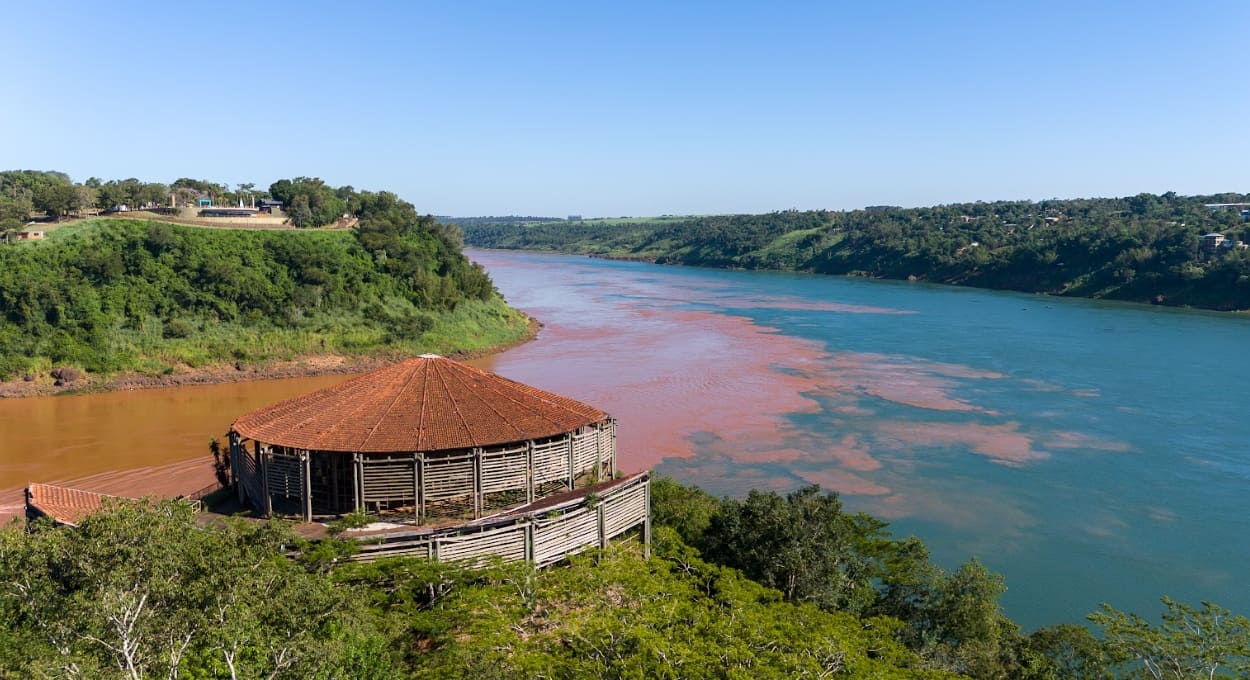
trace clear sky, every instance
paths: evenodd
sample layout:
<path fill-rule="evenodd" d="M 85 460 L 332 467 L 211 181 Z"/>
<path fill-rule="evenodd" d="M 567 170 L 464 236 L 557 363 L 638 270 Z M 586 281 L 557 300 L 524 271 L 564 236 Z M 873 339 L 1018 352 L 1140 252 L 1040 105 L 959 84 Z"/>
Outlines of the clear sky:
<path fill-rule="evenodd" d="M 0 1 L 0 169 L 57 169 L 80 181 L 90 176 L 169 182 L 183 175 L 233 184 L 307 175 L 360 188 L 394 190 L 424 212 L 462 216 L 496 214 L 613 216 L 855 208 L 873 204 L 921 205 L 978 200 L 1250 191 L 1250 3 L 1245 0 L 1172 2 L 866 2 L 757 3 L 441 2 L 93 3 Z"/>

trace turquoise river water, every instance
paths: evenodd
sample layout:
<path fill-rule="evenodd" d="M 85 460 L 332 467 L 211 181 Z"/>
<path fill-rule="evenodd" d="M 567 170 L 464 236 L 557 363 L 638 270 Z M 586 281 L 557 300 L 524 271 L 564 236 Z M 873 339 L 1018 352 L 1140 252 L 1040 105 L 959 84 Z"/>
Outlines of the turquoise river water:
<path fill-rule="evenodd" d="M 1248 416 L 1250 319 L 1234 315 L 906 283 L 788 274 L 708 270 L 543 254 L 471 251 L 511 302 L 546 323 L 538 340 L 483 362 L 491 371 L 591 402 L 619 418 L 622 468 L 651 468 L 719 494 L 743 495 L 750 487 L 788 491 L 808 482 L 839 491 L 849 507 L 889 519 L 894 534 L 923 537 L 939 564 L 952 568 L 972 555 L 1006 576 L 1005 610 L 1024 627 L 1080 621 L 1102 601 L 1152 617 L 1162 594 L 1186 601 L 1210 600 L 1250 615 L 1250 592 L 1245 583 L 1250 563 L 1250 420 Z"/>

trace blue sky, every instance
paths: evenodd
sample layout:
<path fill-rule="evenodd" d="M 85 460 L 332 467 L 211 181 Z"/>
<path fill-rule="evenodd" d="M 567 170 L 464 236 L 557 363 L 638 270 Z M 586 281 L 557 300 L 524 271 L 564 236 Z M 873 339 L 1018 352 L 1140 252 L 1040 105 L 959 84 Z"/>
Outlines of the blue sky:
<path fill-rule="evenodd" d="M 457 215 L 511 214 L 612 216 L 855 208 L 873 204 L 923 205 L 975 200 L 1250 191 L 1250 2 L 1100 2 L 530 3 L 318 2 L 241 4 L 1 2 L 0 168 L 59 169 L 80 180 L 93 176 L 167 182 L 181 176 L 266 185 L 281 176 L 316 175 L 333 184 L 396 191 L 424 212 Z"/>

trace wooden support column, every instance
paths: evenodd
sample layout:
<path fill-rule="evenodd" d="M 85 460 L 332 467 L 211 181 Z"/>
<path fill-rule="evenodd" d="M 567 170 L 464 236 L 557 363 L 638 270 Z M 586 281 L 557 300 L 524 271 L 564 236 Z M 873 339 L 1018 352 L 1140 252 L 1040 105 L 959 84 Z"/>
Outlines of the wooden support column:
<path fill-rule="evenodd" d="M 527 466 L 526 478 L 527 478 L 527 495 L 526 499 L 527 503 L 533 503 L 535 494 L 534 487 L 534 442 L 530 439 L 526 444 Z"/>
<path fill-rule="evenodd" d="M 603 450 L 603 423 L 595 424 L 595 447 L 596 453 L 595 466 L 595 470 L 592 482 L 603 481 L 604 473 L 602 462 Z"/>
<path fill-rule="evenodd" d="M 571 491 L 575 486 L 575 477 L 576 473 L 575 469 L 574 448 L 574 433 L 567 433 L 568 448 L 568 487 Z"/>
<path fill-rule="evenodd" d="M 420 490 L 421 485 L 420 472 L 420 461 L 419 456 L 415 451 L 412 455 L 413 470 L 412 468 L 414 494 L 413 499 L 413 519 L 414 523 L 419 522 L 420 517 L 419 512 Z"/>
<path fill-rule="evenodd" d="M 606 549 L 608 545 L 608 539 L 606 529 L 606 519 L 605 504 L 601 498 L 596 506 L 599 540 L 599 549 Z"/>
<path fill-rule="evenodd" d="M 652 528 L 650 510 L 651 506 L 650 501 L 650 486 L 649 479 L 643 482 L 646 508 L 646 513 L 643 526 L 644 559 L 649 559 L 651 554 L 651 540 Z"/>
<path fill-rule="evenodd" d="M 269 452 L 261 452 L 261 447 L 259 442 L 255 442 L 255 448 L 257 457 L 260 462 L 261 475 L 262 479 L 262 492 L 264 496 L 264 511 L 266 517 L 272 517 L 273 511 L 272 497 L 270 491 L 268 480 L 269 474 Z"/>
<path fill-rule="evenodd" d="M 311 464 L 310 461 L 311 456 L 308 451 L 300 451 L 302 486 L 301 490 L 302 502 L 302 514 L 305 522 L 312 522 L 312 516 Z"/>
<path fill-rule="evenodd" d="M 420 523 L 425 519 L 425 494 L 424 489 L 426 478 L 425 471 L 424 458 L 423 454 L 418 454 L 417 470 L 418 480 L 417 517 L 417 522 Z"/>
<path fill-rule="evenodd" d="M 617 426 L 616 428 L 617 422 L 615 419 L 611 419 L 610 450 L 610 464 L 611 462 L 610 477 L 615 480 L 617 474 L 616 458 L 617 446 Z"/>
<path fill-rule="evenodd" d="M 231 478 L 235 485 L 238 499 L 240 505 L 245 505 L 245 492 L 244 488 L 247 482 L 240 480 L 239 471 L 244 469 L 241 459 L 240 444 L 239 434 L 231 429 L 229 436 L 230 458 L 230 468 Z"/>
<path fill-rule="evenodd" d="M 531 564 L 535 564 L 535 546 L 534 535 L 535 527 L 531 520 L 524 525 L 524 552 L 525 560 Z"/>
<path fill-rule="evenodd" d="M 361 454 L 357 453 L 353 457 L 353 499 L 354 511 L 359 512 L 363 511 L 364 507 L 363 492 L 363 463 Z"/>
<path fill-rule="evenodd" d="M 483 503 L 482 484 L 482 461 L 483 451 L 480 447 L 473 449 L 473 493 L 474 515 L 475 519 L 480 518 L 482 514 Z"/>

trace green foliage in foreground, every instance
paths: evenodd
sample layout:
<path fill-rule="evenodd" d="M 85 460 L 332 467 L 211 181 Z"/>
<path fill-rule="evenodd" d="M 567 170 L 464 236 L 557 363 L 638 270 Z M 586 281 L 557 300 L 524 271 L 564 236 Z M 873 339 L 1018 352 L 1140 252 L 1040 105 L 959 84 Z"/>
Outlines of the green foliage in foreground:
<path fill-rule="evenodd" d="M 1199 678 L 1227 677 L 1220 672 L 1225 668 L 1239 672 L 1239 677 L 1250 677 L 1250 620 L 1243 616 L 1238 616 L 1210 602 L 1203 602 L 1200 609 L 1163 597 L 1165 609 L 1160 626 L 1153 626 L 1137 615 L 1120 612 L 1105 604 L 1088 618 L 1104 629 L 1108 655 L 1119 661 L 1140 664 L 1137 677 L 1176 680 Z"/>
<path fill-rule="evenodd" d="M 156 374 L 182 365 L 292 358 L 300 354 L 322 352 L 356 354 L 384 349 L 409 353 L 481 348 L 518 339 L 525 333 L 525 319 L 502 302 L 484 271 L 464 258 L 457 236 L 388 194 L 380 194 L 354 232 L 319 232 L 207 230 L 159 223 L 104 219 L 75 224 L 53 232 L 47 242 L 19 243 L 0 248 L 0 379 L 68 364 L 100 374 L 132 369 Z"/>
<path fill-rule="evenodd" d="M 0 531 L 0 669 L 10 677 L 273 677 L 708 678 L 807 677 L 942 678 L 949 674 L 925 669 L 920 659 L 893 638 L 898 623 L 785 602 L 779 592 L 750 581 L 734 570 L 709 564 L 687 553 L 645 560 L 628 546 L 538 572 L 520 564 L 474 571 L 405 558 L 325 568 L 323 562 L 282 558 L 281 549 L 297 544 L 282 525 L 239 521 L 200 531 L 186 506 L 166 501 L 151 509 L 128 503 L 83 521 L 79 529 L 39 526 L 29 535 L 12 526 Z"/>
<path fill-rule="evenodd" d="M 644 561 L 636 543 L 625 543 L 540 571 L 519 563 L 476 570 L 402 557 L 362 565 L 341 560 L 350 551 L 342 541 L 302 542 L 283 523 L 234 520 L 203 526 L 183 502 L 120 502 L 70 529 L 37 522 L 29 532 L 16 524 L 0 529 L 0 677 L 27 678 L 463 678 L 1010 678 L 1060 680 L 1133 677 L 1181 679 L 1245 676 L 1250 640 L 1249 622 L 1209 604 L 1198 610 L 1168 600 L 1162 625 L 1106 607 L 1091 618 L 1105 633 L 1101 641 L 1082 626 L 1055 626 L 1024 636 L 997 609 L 1002 580 L 972 561 L 950 574 L 931 566 L 918 540 L 890 540 L 882 523 L 842 512 L 835 496 L 806 488 L 789 496 L 758 492 L 743 500 L 717 499 L 666 480 L 657 480 L 654 557 Z M 726 565 L 732 558 L 710 545 L 741 546 L 754 539 L 766 540 L 776 559 L 741 556 L 745 571 Z M 710 550 L 705 556 L 682 540 L 690 533 Z M 762 577 L 795 586 L 786 592 L 758 583 Z M 781 519 L 798 526 L 772 537 Z"/>
<path fill-rule="evenodd" d="M 752 491 L 745 499 L 719 499 L 663 477 L 652 483 L 653 523 L 671 527 L 681 540 L 702 551 L 702 559 L 740 569 L 745 576 L 779 589 L 787 601 L 816 603 L 822 610 L 854 613 L 863 618 L 896 620 L 895 639 L 919 656 L 927 668 L 942 669 L 984 679 L 1093 680 L 1135 676 L 1173 679 L 1228 677 L 1220 671 L 1250 671 L 1250 622 L 1205 602 L 1201 611 L 1164 599 L 1167 610 L 1161 627 L 1106 605 L 1089 619 L 1103 629 L 1105 641 L 1095 638 L 1087 628 L 1069 624 L 1044 628 L 1026 635 L 1002 613 L 997 600 L 1006 587 L 1001 576 L 990 572 L 974 558 L 951 573 L 932 564 L 924 544 L 914 537 L 898 540 L 890 536 L 885 523 L 862 513 L 845 513 L 836 494 L 820 493 L 818 487 L 805 487 L 783 497 L 773 492 Z"/>
<path fill-rule="evenodd" d="M 1221 232 L 1232 241 L 1250 241 L 1250 226 L 1236 209 L 1208 209 L 1205 204 L 1250 202 L 1248 195 L 1179 196 L 1170 192 L 1162 195 L 1142 194 L 1128 198 L 982 202 L 909 209 L 885 206 L 855 211 L 787 211 L 758 215 L 697 216 L 682 219 L 600 220 L 531 223 L 470 220 L 463 224 L 468 244 L 479 247 L 557 251 L 713 267 L 786 270 L 927 281 L 1011 290 L 1139 301 L 1160 300 L 1166 304 L 1222 309 L 1250 309 L 1250 250 L 1231 248 L 1208 253 L 1198 247 L 1201 234 Z"/>

